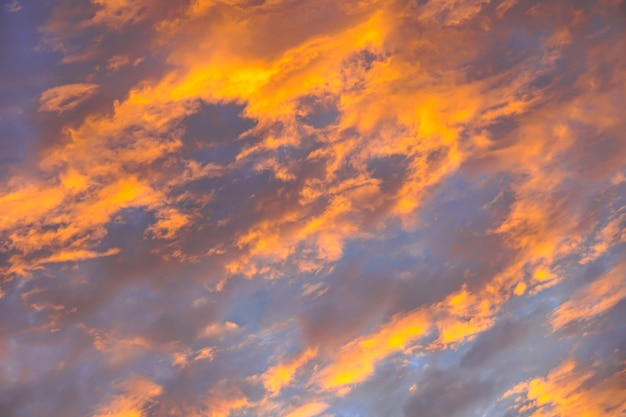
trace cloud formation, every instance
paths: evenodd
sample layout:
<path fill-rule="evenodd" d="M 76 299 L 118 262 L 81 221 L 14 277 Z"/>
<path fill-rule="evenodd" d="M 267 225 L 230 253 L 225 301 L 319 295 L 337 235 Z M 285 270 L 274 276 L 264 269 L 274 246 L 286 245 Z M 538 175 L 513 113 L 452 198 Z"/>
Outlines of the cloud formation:
<path fill-rule="evenodd" d="M 371 0 L 361 1 L 299 0 L 143 1 L 63 0 L 44 8 L 22 1 L 2 8 L 2 44 L 11 65 L 0 64 L 3 82 L 0 106 L 1 149 L 11 150 L 0 162 L 0 416 L 284 416 L 288 417 L 389 416 L 621 416 L 626 410 L 624 383 L 626 249 L 626 122 L 621 114 L 626 102 L 625 10 L 623 1 L 445 0 Z"/>
<path fill-rule="evenodd" d="M 53 87 L 43 92 L 39 98 L 40 104 L 39 111 L 53 112 L 60 114 L 72 109 L 88 99 L 92 96 L 97 93 L 100 85 L 87 83 L 74 83 Z"/>

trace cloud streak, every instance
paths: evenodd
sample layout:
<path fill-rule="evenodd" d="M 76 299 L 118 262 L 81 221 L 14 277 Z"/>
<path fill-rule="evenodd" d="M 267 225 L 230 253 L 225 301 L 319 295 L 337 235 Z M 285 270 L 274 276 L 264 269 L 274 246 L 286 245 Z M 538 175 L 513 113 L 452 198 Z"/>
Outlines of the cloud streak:
<path fill-rule="evenodd" d="M 42 93 L 39 99 L 40 103 L 39 111 L 52 112 L 60 114 L 73 109 L 97 93 L 100 85 L 88 83 L 75 83 L 58 86 L 51 88 Z"/>

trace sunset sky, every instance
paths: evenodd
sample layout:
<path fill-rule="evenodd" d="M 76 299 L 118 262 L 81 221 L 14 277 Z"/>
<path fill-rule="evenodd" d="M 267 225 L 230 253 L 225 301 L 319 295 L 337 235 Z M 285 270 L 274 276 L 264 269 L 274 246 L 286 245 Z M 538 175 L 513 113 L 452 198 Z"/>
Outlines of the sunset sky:
<path fill-rule="evenodd" d="M 0 417 L 626 417 L 626 0 L 0 0 Z"/>

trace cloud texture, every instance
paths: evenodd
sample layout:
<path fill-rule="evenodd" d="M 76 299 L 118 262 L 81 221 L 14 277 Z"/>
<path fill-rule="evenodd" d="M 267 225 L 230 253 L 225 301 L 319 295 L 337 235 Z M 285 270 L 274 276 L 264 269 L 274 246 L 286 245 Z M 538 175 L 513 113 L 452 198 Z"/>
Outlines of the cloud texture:
<path fill-rule="evenodd" d="M 0 150 L 0 416 L 190 417 L 267 416 L 301 417 L 380 416 L 622 416 L 626 411 L 626 162 L 626 3 L 620 0 L 423 0 L 184 0 L 56 0 L 52 2 L 11 2 L 1 13 Z"/>

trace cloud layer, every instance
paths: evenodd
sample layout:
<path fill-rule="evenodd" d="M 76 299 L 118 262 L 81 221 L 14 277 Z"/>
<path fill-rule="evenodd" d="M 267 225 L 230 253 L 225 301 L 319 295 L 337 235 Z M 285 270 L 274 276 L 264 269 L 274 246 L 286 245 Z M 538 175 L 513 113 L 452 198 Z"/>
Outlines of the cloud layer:
<path fill-rule="evenodd" d="M 626 7 L 624 1 L 444 0 L 413 1 L 241 0 L 137 1 L 59 0 L 44 7 L 17 1 L 2 9 L 2 65 L 0 188 L 0 416 L 164 417 L 169 416 L 564 416 L 620 416 L 626 413 L 626 329 L 622 319 L 626 308 L 626 122 L 622 115 L 626 102 Z"/>

